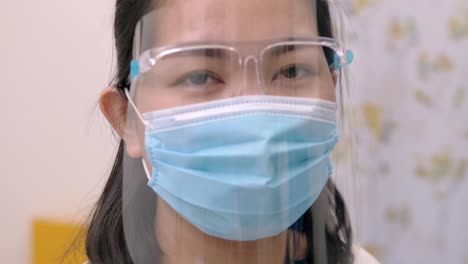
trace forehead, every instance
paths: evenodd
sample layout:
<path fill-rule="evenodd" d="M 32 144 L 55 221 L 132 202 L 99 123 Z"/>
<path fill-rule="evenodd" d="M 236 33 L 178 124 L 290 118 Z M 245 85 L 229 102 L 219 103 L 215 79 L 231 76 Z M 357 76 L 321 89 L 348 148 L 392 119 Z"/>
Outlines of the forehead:
<path fill-rule="evenodd" d="M 146 25 L 147 29 L 155 36 L 155 45 L 169 45 L 194 41 L 208 41 L 212 40 L 223 41 L 251 41 L 273 39 L 282 39 L 290 37 L 312 37 L 318 35 L 316 16 L 315 0 L 166 0 L 153 10 L 154 20 L 150 25 Z"/>

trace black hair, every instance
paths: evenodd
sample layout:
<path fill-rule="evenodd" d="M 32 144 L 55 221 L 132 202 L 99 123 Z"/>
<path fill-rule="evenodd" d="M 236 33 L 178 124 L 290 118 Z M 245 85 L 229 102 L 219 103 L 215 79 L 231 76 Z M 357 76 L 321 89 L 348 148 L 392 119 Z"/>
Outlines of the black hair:
<path fill-rule="evenodd" d="M 155 201 L 147 208 L 143 201 L 153 195 L 142 177 L 135 177 L 133 184 L 139 194 L 139 198 L 133 197 L 123 198 L 126 194 L 123 190 L 124 180 L 124 169 L 133 169 L 141 167 L 141 163 L 126 156 L 125 143 L 121 140 L 110 176 L 91 216 L 91 220 L 86 235 L 86 252 L 90 262 L 94 264 L 129 264 L 154 263 L 160 253 L 157 244 L 154 240 L 154 219 Z M 304 259 L 296 262 L 305 264 L 328 263 L 353 263 L 352 244 L 352 234 L 347 211 L 342 195 L 337 191 L 333 182 L 329 180 L 326 186 L 315 203 L 300 219 L 289 228 L 293 234 L 305 234 L 307 242 L 307 251 Z M 117 54 L 117 72 L 113 82 L 115 86 L 124 97 L 124 92 L 129 86 L 130 63 L 132 58 L 132 46 L 136 25 L 149 9 L 151 0 L 116 0 L 114 24 L 114 35 Z M 333 37 L 332 17 L 327 0 L 317 0 L 318 27 L 320 36 Z M 134 252 L 127 244 L 129 237 L 124 231 L 128 225 L 146 225 L 147 229 L 140 230 L 138 252 Z M 123 214 L 141 215 L 148 214 L 144 217 L 136 217 L 136 222 L 146 218 L 152 223 L 124 223 Z M 333 53 L 324 50 L 329 66 L 333 60 Z M 294 253 L 288 251 L 285 263 L 295 263 L 288 261 Z M 321 252 L 327 252 L 325 257 Z M 296 241 L 295 237 L 290 241 Z"/>

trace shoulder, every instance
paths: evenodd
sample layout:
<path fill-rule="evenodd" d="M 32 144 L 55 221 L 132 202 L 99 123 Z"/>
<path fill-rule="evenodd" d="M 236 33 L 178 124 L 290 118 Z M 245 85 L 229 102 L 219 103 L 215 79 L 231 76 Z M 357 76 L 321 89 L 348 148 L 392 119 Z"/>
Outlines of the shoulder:
<path fill-rule="evenodd" d="M 360 247 L 354 247 L 353 252 L 355 257 L 355 261 L 353 261 L 357 264 L 379 264 L 379 262 L 370 254 L 364 249 Z"/>

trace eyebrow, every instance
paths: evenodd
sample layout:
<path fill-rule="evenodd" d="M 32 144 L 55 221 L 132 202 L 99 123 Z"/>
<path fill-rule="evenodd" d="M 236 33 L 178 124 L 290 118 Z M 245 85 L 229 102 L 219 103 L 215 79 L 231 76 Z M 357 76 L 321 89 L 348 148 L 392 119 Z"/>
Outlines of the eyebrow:
<path fill-rule="evenodd" d="M 207 49 L 201 49 L 183 50 L 179 52 L 171 54 L 173 55 L 180 56 L 188 55 L 193 56 L 207 57 L 214 58 L 220 58 L 224 57 L 223 54 L 220 49 L 213 48 L 209 48 Z"/>
<path fill-rule="evenodd" d="M 271 53 L 275 56 L 279 56 L 289 52 L 296 51 L 297 49 L 304 48 L 302 45 L 288 44 L 280 46 L 279 46 L 272 48 L 272 49 Z M 284 42 L 297 41 L 301 41 L 305 40 L 305 38 L 295 37 L 286 37 L 288 38 L 279 39 L 278 42 Z"/>
<path fill-rule="evenodd" d="M 297 49 L 296 45 L 290 45 L 286 44 L 288 45 L 279 46 L 272 48 L 272 49 L 271 53 L 275 56 L 277 57 L 286 53 L 294 51 Z"/>

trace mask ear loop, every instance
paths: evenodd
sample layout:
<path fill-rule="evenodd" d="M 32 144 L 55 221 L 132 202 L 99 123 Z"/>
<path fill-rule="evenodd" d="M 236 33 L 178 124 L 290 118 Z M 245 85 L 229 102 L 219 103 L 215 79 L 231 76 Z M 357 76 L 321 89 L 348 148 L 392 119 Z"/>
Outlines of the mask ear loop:
<path fill-rule="evenodd" d="M 129 102 L 136 113 L 141 122 L 143 123 L 145 127 L 150 126 L 148 122 L 146 122 L 131 98 L 129 91 L 130 88 L 126 88 L 128 89 L 124 89 L 125 93 L 126 96 Z M 132 81 L 139 76 L 140 72 L 140 69 L 139 62 L 135 59 L 131 61 L 130 68 L 130 80 L 132 80 Z"/>
<path fill-rule="evenodd" d="M 129 93 L 129 89 L 125 89 L 125 94 L 129 103 L 134 110 L 138 117 L 145 127 L 145 128 L 149 126 L 148 122 L 146 122 L 133 101 Z M 140 69 L 139 64 L 137 60 L 132 60 L 131 63 L 130 68 L 131 74 L 130 75 L 131 80 L 132 80 L 138 76 L 140 72 Z M 149 172 L 149 170 L 146 164 L 144 159 L 143 158 L 141 159 L 145 174 L 147 178 L 149 182 L 152 178 Z"/>
<path fill-rule="evenodd" d="M 129 91 L 128 89 L 125 89 L 125 94 L 131 106 L 134 110 L 136 113 L 138 117 L 145 127 L 151 126 L 144 120 L 144 118 L 143 117 L 137 108 L 130 96 Z"/>
<path fill-rule="evenodd" d="M 145 159 L 141 159 L 145 173 L 148 180 L 149 181 L 151 181 L 152 178 L 148 168 L 144 160 Z"/>
<path fill-rule="evenodd" d="M 129 103 L 136 113 L 138 117 L 145 127 L 145 128 L 149 126 L 148 122 L 146 122 L 141 114 L 138 110 L 136 106 L 131 98 L 129 93 L 129 89 L 125 89 L 125 94 L 127 98 Z M 149 170 L 146 164 L 144 159 L 142 158 L 141 160 L 147 179 L 150 181 L 152 177 L 151 176 L 149 172 Z"/>

